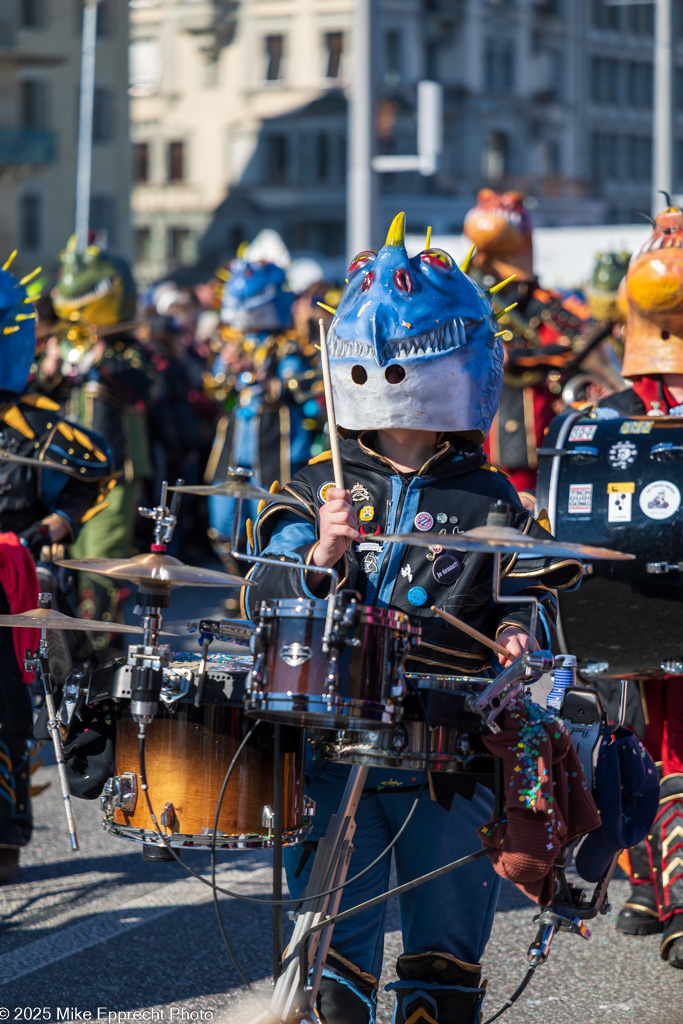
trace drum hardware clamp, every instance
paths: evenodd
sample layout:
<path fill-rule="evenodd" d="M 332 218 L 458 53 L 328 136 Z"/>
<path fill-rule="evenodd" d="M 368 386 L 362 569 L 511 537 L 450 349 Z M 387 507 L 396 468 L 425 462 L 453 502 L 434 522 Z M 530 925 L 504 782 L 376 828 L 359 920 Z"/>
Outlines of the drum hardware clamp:
<path fill-rule="evenodd" d="M 112 817 L 114 809 L 119 809 L 125 812 L 133 813 L 137 804 L 138 788 L 137 775 L 131 772 L 127 772 L 120 775 L 111 777 L 106 780 L 100 799 L 101 806 L 107 817 Z"/>
<path fill-rule="evenodd" d="M 468 710 L 481 716 L 491 731 L 495 733 L 500 732 L 500 727 L 496 720 L 506 707 L 522 692 L 525 687 L 553 667 L 554 657 L 551 651 L 525 652 L 495 678 L 488 687 L 478 694 L 470 694 L 465 703 Z"/>
<path fill-rule="evenodd" d="M 676 562 L 672 563 L 661 561 L 659 562 L 647 562 L 645 568 L 646 573 L 657 575 L 683 572 L 683 562 Z"/>

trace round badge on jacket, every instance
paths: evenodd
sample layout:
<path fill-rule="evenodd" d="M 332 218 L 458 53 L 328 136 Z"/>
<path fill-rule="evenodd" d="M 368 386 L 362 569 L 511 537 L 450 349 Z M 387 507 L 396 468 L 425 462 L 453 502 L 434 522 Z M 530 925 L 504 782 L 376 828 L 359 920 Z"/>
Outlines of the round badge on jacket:
<path fill-rule="evenodd" d="M 427 591 L 421 587 L 412 587 L 408 593 L 408 600 L 411 605 L 416 606 L 421 606 L 425 604 L 428 598 Z"/>
<path fill-rule="evenodd" d="M 429 513 L 424 511 L 419 513 L 415 516 L 414 523 L 415 527 L 420 531 L 425 532 L 429 531 L 432 527 L 434 523 L 434 517 Z"/>

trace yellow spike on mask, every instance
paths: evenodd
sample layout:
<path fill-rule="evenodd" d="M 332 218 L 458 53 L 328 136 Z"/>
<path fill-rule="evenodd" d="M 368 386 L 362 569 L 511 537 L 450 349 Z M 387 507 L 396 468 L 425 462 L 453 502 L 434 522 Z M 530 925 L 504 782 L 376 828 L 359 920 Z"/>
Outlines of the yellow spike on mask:
<path fill-rule="evenodd" d="M 476 248 L 474 243 L 470 248 L 460 268 L 463 273 L 467 273 L 468 269 Z"/>
<path fill-rule="evenodd" d="M 432 230 L 431 226 L 428 226 L 426 235 L 425 248 L 425 249 L 429 249 L 430 248 L 431 238 L 431 234 Z"/>
<path fill-rule="evenodd" d="M 405 247 L 405 212 L 400 212 L 393 219 L 387 235 L 385 246 Z"/>
<path fill-rule="evenodd" d="M 26 275 L 20 279 L 19 284 L 23 286 L 29 282 L 39 274 L 40 274 L 43 268 L 39 266 L 30 273 Z"/>
<path fill-rule="evenodd" d="M 504 288 L 517 276 L 515 272 L 506 279 L 493 286 L 489 290 L 489 295 L 495 294 Z"/>
<path fill-rule="evenodd" d="M 498 332 L 494 334 L 494 338 L 498 338 L 503 336 L 505 335 L 509 335 L 511 340 L 513 336 L 513 335 L 511 331 L 510 332 L 508 328 Z"/>
<path fill-rule="evenodd" d="M 18 314 L 15 318 L 16 322 L 24 321 L 34 319 L 36 318 L 36 313 L 35 312 L 28 314 Z"/>
<path fill-rule="evenodd" d="M 2 267 L 3 272 L 9 269 L 17 254 L 17 250 L 15 248 L 12 252 Z"/>
<path fill-rule="evenodd" d="M 9 335 L 16 332 L 20 330 L 20 326 L 13 326 L 9 327 L 5 327 L 3 330 L 3 335 Z"/>
<path fill-rule="evenodd" d="M 498 313 L 494 315 L 496 319 L 500 319 L 512 310 L 517 307 L 518 303 L 515 302 Z"/>
<path fill-rule="evenodd" d="M 337 310 L 333 307 L 322 302 L 318 301 L 317 305 L 329 312 L 333 315 L 336 315 Z"/>
<path fill-rule="evenodd" d="M 24 305 L 25 304 L 29 305 L 35 302 L 37 297 L 38 296 L 29 296 L 22 300 Z"/>

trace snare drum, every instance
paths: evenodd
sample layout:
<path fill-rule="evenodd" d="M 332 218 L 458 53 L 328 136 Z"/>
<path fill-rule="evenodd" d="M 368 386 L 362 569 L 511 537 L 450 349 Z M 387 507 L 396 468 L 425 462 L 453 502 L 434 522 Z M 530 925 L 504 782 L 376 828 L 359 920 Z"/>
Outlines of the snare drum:
<path fill-rule="evenodd" d="M 470 695 L 477 695 L 491 683 L 490 679 L 466 677 L 407 674 L 405 678 L 407 686 L 402 721 L 391 729 L 382 731 L 350 729 L 335 732 L 321 731 L 312 733 L 312 742 L 325 759 L 343 763 L 368 765 L 382 768 L 420 771 L 427 767 L 430 771 L 487 775 L 493 772 L 493 756 L 486 750 L 480 735 L 488 730 L 480 716 L 467 710 L 466 702 Z"/>
<path fill-rule="evenodd" d="M 683 635 L 681 629 L 683 606 L 683 513 L 681 509 L 683 490 L 683 418 L 648 417 L 593 420 L 574 413 L 556 418 L 550 425 L 540 455 L 537 492 L 538 506 L 548 510 L 552 532 L 559 540 L 603 546 L 637 555 L 635 561 L 597 561 L 586 564 L 582 585 L 576 594 L 559 592 L 558 640 L 562 651 L 575 654 L 586 681 L 683 674 Z"/>
<path fill-rule="evenodd" d="M 331 656 L 322 652 L 328 609 L 328 601 L 311 599 L 285 599 L 261 603 L 257 620 L 255 665 L 248 684 L 250 715 L 268 721 L 323 728 L 346 728 L 351 721 L 359 728 L 389 729 L 401 711 L 397 685 L 410 642 L 417 642 L 421 628 L 407 615 L 397 610 L 360 605 L 355 600 L 341 596 L 338 601 L 334 625 L 336 643 Z"/>
<path fill-rule="evenodd" d="M 223 656 L 209 662 L 200 708 L 194 707 L 199 656 L 186 657 L 164 669 L 164 684 L 157 717 L 146 727 L 145 764 L 148 791 L 154 813 L 170 845 L 178 847 L 208 847 L 211 843 L 217 804 L 229 764 L 252 722 L 244 714 L 244 685 L 252 658 Z M 221 805 L 215 847 L 222 849 L 261 849 L 273 846 L 274 727 L 262 722 L 236 761 Z M 104 826 L 112 835 L 147 844 L 163 845 L 151 818 L 141 785 L 137 726 L 130 713 L 130 667 L 124 664 L 115 674 L 111 695 L 119 701 L 116 728 L 116 776 L 108 780 L 101 800 L 105 811 Z M 280 734 L 283 805 L 283 845 L 300 843 L 308 831 L 304 793 L 304 735 L 300 729 L 282 728 Z"/>

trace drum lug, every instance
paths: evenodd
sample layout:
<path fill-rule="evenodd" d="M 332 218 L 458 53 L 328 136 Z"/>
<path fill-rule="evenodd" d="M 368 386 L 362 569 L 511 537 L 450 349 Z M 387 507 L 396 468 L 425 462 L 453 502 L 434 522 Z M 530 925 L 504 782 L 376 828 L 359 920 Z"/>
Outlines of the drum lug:
<path fill-rule="evenodd" d="M 174 807 L 173 803 L 167 801 L 160 816 L 160 822 L 162 827 L 167 829 L 172 832 L 177 832 L 179 829 L 179 822 Z"/>
<path fill-rule="evenodd" d="M 258 706 L 258 698 L 262 693 L 264 680 L 263 677 L 263 669 L 265 658 L 264 653 L 258 653 L 255 658 L 253 667 L 248 674 L 246 680 L 246 689 L 245 700 L 247 704 L 252 707 Z"/>
<path fill-rule="evenodd" d="M 262 809 L 261 822 L 261 827 L 268 830 L 268 840 L 273 836 L 274 826 L 275 815 L 273 809 L 270 805 L 264 805 Z"/>
<path fill-rule="evenodd" d="M 132 814 L 135 810 L 137 799 L 137 775 L 129 772 L 118 776 L 111 777 L 106 781 L 100 798 L 101 806 L 107 816 L 111 817 L 115 808 Z"/>
<path fill-rule="evenodd" d="M 316 802 L 304 793 L 303 802 L 303 814 L 304 818 L 311 818 L 315 816 L 316 810 Z"/>

